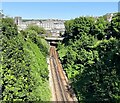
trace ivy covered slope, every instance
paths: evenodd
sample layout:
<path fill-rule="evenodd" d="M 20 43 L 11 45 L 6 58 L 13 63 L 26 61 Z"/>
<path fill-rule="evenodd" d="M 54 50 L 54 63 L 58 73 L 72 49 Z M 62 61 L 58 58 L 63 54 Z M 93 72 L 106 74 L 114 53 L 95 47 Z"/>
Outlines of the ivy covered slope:
<path fill-rule="evenodd" d="M 44 39 L 38 36 L 36 31 L 32 29 L 28 29 L 19 33 L 18 34 L 17 26 L 16 26 L 11 18 L 3 18 L 2 21 L 2 66 L 2 100 L 5 101 L 49 101 L 51 96 L 48 83 L 48 72 L 46 60 L 46 57 L 48 53 L 48 46 Z M 43 46 L 43 42 L 45 42 L 44 44 Z"/>
<path fill-rule="evenodd" d="M 77 97 L 80 103 L 83 102 L 88 102 L 86 103 L 92 102 L 96 102 L 96 101 L 100 102 L 105 101 L 117 103 L 120 102 L 120 15 L 119 13 L 115 13 L 110 22 L 107 21 L 106 16 L 100 17 L 96 19 L 97 18 L 87 17 L 81 17 L 70 20 L 65 22 L 66 31 L 64 35 L 65 37 L 63 43 L 59 43 L 58 47 L 58 51 L 64 68 L 72 86 L 74 89 Z"/>

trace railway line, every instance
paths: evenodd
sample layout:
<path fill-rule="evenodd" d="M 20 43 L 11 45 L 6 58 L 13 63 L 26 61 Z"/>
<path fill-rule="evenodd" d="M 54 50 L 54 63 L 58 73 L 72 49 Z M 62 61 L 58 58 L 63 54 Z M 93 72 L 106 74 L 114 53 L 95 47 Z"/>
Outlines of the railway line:
<path fill-rule="evenodd" d="M 70 101 L 74 103 L 77 103 L 77 100 L 73 91 L 74 90 L 71 90 L 69 85 L 68 80 L 64 72 L 61 64 L 58 58 L 58 55 L 56 51 L 54 46 L 51 46 L 50 49 L 50 60 L 49 58 L 50 65 L 50 69 L 52 78 L 53 90 L 53 94 L 54 96 L 53 101 L 60 102 L 58 101 L 62 101 L 64 103 L 68 103 Z"/>

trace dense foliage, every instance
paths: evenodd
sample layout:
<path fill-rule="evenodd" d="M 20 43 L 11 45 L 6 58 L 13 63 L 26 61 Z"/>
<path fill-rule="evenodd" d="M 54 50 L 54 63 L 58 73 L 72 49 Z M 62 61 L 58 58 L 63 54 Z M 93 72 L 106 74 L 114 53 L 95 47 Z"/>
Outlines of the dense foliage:
<path fill-rule="evenodd" d="M 1 70 L 2 76 L 2 100 L 5 101 L 49 101 L 51 96 L 48 84 L 48 72 L 46 60 L 46 57 L 48 53 L 48 46 L 44 39 L 43 39 L 38 36 L 36 31 L 30 28 L 31 29 L 27 29 L 27 31 L 20 31 L 22 32 L 18 33 L 17 27 L 14 23 L 13 19 L 9 18 L 3 18 L 2 21 L 2 25 L 1 30 L 2 28 L 2 33 L 0 34 L 2 37 L 2 66 Z"/>
<path fill-rule="evenodd" d="M 33 24 L 29 25 L 28 26 L 27 30 L 30 31 L 28 30 L 33 30 L 37 32 L 37 34 L 46 34 L 46 30 L 42 27 L 38 27 L 37 25 L 31 25 Z"/>
<path fill-rule="evenodd" d="M 82 17 L 76 18 L 73 20 L 66 21 L 65 24 L 66 31 L 64 35 L 65 38 L 63 42 L 58 44 L 58 52 L 64 68 L 72 86 L 75 91 L 77 97 L 80 103 L 81 102 L 95 102 L 99 101 L 100 102 L 104 101 L 111 102 L 120 102 L 120 13 L 115 13 L 113 16 L 111 22 L 107 21 L 107 15 L 98 18 L 86 17 Z"/>

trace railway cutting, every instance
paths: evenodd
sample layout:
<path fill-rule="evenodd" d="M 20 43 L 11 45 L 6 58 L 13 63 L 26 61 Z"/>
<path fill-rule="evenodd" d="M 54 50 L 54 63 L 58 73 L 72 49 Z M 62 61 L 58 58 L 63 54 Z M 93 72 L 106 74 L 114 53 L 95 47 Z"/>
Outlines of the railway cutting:
<path fill-rule="evenodd" d="M 57 102 L 62 101 L 62 103 L 69 103 L 67 102 L 77 103 L 77 100 L 74 92 L 69 84 L 69 82 L 66 76 L 61 64 L 59 59 L 58 58 L 58 54 L 56 50 L 55 46 L 51 46 L 50 49 L 50 59 L 49 57 L 50 71 L 51 80 L 52 84 L 51 82 L 52 86 L 51 84 L 52 92 L 52 101 L 56 101 Z"/>

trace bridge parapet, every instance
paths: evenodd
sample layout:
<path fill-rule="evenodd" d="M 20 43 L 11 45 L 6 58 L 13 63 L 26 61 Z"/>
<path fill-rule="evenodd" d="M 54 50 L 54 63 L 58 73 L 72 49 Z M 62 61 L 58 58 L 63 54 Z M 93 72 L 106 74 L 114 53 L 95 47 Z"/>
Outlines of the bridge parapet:
<path fill-rule="evenodd" d="M 45 37 L 45 39 L 48 43 L 50 45 L 56 46 L 57 44 L 57 42 L 61 41 L 65 38 L 61 37 Z"/>
<path fill-rule="evenodd" d="M 46 37 L 44 38 L 48 41 L 61 41 L 65 38 L 63 37 Z"/>

